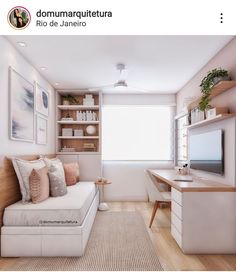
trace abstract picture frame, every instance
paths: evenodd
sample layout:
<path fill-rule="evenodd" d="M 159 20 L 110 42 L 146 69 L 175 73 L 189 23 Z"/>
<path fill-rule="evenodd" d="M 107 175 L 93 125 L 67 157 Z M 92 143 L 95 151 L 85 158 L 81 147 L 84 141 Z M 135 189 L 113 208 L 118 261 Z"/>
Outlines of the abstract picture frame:
<path fill-rule="evenodd" d="M 35 108 L 36 112 L 42 114 L 44 116 L 48 117 L 49 115 L 49 95 L 48 91 L 41 87 L 39 83 L 35 81 L 34 86 L 35 84 Z"/>
<path fill-rule="evenodd" d="M 48 136 L 48 120 L 44 117 L 41 116 L 37 114 L 36 119 L 36 143 L 40 145 L 45 145 L 47 144 Z"/>
<path fill-rule="evenodd" d="M 35 106 L 34 102 L 35 98 L 34 85 L 27 80 L 15 70 L 11 67 L 9 67 L 9 133 L 10 139 L 15 141 L 34 142 L 35 138 L 35 117 L 34 119 Z"/>

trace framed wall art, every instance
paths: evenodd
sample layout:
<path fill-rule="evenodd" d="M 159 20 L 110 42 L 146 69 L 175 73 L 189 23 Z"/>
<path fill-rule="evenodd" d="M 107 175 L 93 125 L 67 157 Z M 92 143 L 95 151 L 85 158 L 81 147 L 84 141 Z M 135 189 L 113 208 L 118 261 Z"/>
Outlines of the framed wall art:
<path fill-rule="evenodd" d="M 49 93 L 44 89 L 36 82 L 35 83 L 35 106 L 36 112 L 41 114 L 47 117 L 48 117 L 49 113 Z"/>
<path fill-rule="evenodd" d="M 37 144 L 46 145 L 47 143 L 48 127 L 48 123 L 47 119 L 42 117 L 39 115 L 37 115 L 36 128 L 36 142 Z"/>
<path fill-rule="evenodd" d="M 10 133 L 10 139 L 12 140 L 32 142 L 34 141 L 34 98 L 35 100 L 34 93 L 34 86 L 17 72 L 12 68 L 10 67 L 9 71 L 10 95 L 10 101 L 9 105 L 10 111 L 10 123 L 9 121 L 10 127 L 9 129 Z"/>

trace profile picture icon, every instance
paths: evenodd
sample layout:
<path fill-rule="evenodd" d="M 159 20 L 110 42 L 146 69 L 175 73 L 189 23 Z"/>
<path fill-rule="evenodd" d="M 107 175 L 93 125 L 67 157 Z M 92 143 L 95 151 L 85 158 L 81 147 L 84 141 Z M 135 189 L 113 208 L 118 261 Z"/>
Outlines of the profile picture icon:
<path fill-rule="evenodd" d="M 29 24 L 31 20 L 30 12 L 25 8 L 21 6 L 16 6 L 9 11 L 8 16 L 8 21 L 10 25 L 11 26 L 15 29 L 20 30 L 26 28 Z"/>

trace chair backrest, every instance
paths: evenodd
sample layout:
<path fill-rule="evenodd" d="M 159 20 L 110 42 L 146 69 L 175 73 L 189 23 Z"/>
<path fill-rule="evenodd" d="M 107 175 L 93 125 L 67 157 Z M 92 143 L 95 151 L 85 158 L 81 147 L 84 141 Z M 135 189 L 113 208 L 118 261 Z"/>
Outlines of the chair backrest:
<path fill-rule="evenodd" d="M 162 194 L 160 193 L 164 190 L 162 188 L 155 178 L 150 172 L 149 170 L 145 170 L 145 171 L 147 178 L 147 188 L 149 199 L 149 201 L 162 201 L 164 200 Z"/>

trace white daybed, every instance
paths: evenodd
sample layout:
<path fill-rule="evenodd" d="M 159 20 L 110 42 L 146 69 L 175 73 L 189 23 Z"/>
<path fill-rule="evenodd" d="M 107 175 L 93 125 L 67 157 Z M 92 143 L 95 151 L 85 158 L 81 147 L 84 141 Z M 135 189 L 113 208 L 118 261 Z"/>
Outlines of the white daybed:
<path fill-rule="evenodd" d="M 94 182 L 85 182 L 81 181 L 75 185 L 67 187 L 69 192 L 61 197 L 52 197 L 40 203 L 36 204 L 30 203 L 24 204 L 20 201 L 7 207 L 5 210 L 3 220 L 3 226 L 1 229 L 1 257 L 8 257 L 35 256 L 80 256 L 84 253 L 89 236 L 97 210 L 99 202 L 99 193 L 95 186 Z"/>

